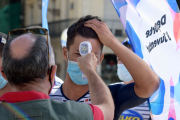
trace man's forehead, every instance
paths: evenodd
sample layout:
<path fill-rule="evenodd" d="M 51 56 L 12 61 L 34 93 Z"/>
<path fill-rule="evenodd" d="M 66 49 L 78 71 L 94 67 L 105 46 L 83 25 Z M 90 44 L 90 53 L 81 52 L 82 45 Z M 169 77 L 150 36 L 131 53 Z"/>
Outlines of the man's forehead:
<path fill-rule="evenodd" d="M 92 47 L 96 47 L 97 49 L 102 47 L 99 45 L 101 45 L 99 40 L 94 38 L 87 38 L 80 35 L 76 35 L 75 37 L 72 45 L 76 46 L 74 47 L 79 47 L 80 43 L 85 41 L 89 41 L 91 43 Z"/>

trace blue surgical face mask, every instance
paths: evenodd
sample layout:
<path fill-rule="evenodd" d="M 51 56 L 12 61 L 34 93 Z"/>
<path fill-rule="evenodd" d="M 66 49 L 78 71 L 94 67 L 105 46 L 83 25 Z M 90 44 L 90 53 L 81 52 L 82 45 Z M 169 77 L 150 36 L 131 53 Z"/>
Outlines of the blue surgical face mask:
<path fill-rule="evenodd" d="M 87 79 L 83 79 L 82 77 L 82 73 L 81 70 L 80 70 L 77 62 L 68 60 L 68 65 L 67 72 L 68 72 L 71 79 L 75 84 L 80 85 L 84 85 L 88 84 L 88 80 Z"/>
<path fill-rule="evenodd" d="M 2 76 L 0 73 L 0 89 L 4 88 L 6 86 L 7 82 Z"/>
<path fill-rule="evenodd" d="M 123 64 L 118 64 L 117 70 L 117 74 L 120 80 L 124 81 L 125 82 L 129 82 L 134 79 L 132 77 L 126 68 Z"/>

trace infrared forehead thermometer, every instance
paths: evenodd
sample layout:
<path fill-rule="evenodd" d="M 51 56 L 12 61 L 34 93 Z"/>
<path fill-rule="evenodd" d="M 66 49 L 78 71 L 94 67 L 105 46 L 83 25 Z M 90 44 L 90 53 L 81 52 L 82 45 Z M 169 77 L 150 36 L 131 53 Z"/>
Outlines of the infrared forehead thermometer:
<path fill-rule="evenodd" d="M 91 52 L 92 48 L 92 46 L 90 42 L 88 41 L 83 41 L 85 42 L 81 42 L 79 46 L 79 51 L 82 57 L 83 57 L 87 54 Z"/>
<path fill-rule="evenodd" d="M 92 46 L 90 42 L 86 41 L 82 42 L 81 42 L 79 46 L 79 51 L 82 57 L 86 56 L 87 54 L 91 52 L 92 48 Z M 87 79 L 87 78 L 83 71 L 82 72 L 82 77 L 83 79 Z"/>

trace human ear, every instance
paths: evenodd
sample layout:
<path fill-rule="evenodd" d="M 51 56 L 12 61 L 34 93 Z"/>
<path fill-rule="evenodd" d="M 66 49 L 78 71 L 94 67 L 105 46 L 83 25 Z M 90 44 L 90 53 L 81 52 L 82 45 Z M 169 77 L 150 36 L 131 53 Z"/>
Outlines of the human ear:
<path fill-rule="evenodd" d="M 104 54 L 101 54 L 100 56 L 100 60 L 99 64 L 101 64 L 101 62 L 102 62 L 104 58 Z"/>
<path fill-rule="evenodd" d="M 68 58 L 68 51 L 66 47 L 64 45 L 63 50 L 63 57 L 67 62 Z"/>
<path fill-rule="evenodd" d="M 53 65 L 52 67 L 51 74 L 51 81 L 52 85 L 54 85 L 54 81 L 57 68 L 57 65 Z"/>
<path fill-rule="evenodd" d="M 7 81 L 8 81 L 6 76 L 3 70 L 3 69 L 2 65 L 0 68 L 2 77 Z"/>

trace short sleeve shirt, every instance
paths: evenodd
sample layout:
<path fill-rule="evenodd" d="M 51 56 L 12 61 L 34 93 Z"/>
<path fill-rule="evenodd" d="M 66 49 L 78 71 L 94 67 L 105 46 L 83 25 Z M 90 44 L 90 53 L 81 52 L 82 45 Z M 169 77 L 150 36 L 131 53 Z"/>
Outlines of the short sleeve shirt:
<path fill-rule="evenodd" d="M 149 109 L 146 100 L 147 102 L 148 98 L 141 98 L 136 95 L 134 91 L 134 83 L 133 83 L 126 85 L 125 85 L 121 83 L 116 83 L 108 86 L 111 92 L 112 96 L 114 100 L 115 106 L 115 111 L 114 120 L 118 120 L 122 117 L 121 114 L 127 109 L 131 108 L 134 110 L 132 111 L 135 111 L 140 110 L 137 112 L 140 113 L 139 111 L 145 111 L 142 113 L 144 114 L 140 114 L 141 116 L 143 115 L 143 118 L 145 115 L 147 119 L 150 115 L 149 114 Z M 50 95 L 49 95 L 51 99 L 63 102 L 65 102 L 70 99 L 65 96 L 62 89 L 62 85 L 56 86 L 58 85 L 54 86 L 52 90 Z M 90 104 L 91 102 L 90 93 L 88 92 L 81 97 L 76 101 L 78 102 L 82 102 Z M 140 105 L 138 109 L 136 108 L 132 108 L 133 107 L 137 106 Z M 146 105 L 145 107 L 143 106 Z M 146 103 L 144 103 L 145 101 Z"/>

